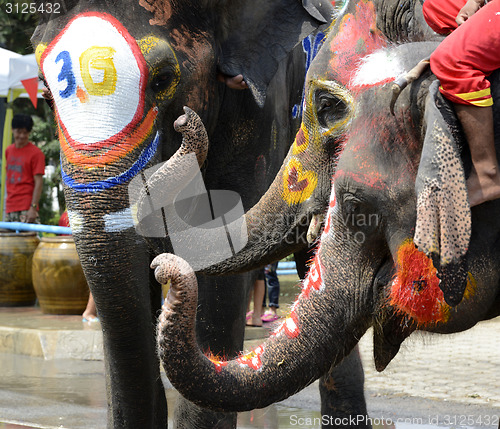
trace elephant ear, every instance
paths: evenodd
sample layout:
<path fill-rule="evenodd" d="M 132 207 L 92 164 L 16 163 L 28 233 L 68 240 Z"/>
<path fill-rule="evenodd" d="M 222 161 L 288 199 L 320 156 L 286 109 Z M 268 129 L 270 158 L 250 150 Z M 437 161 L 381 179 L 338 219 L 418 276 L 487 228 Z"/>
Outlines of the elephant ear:
<path fill-rule="evenodd" d="M 241 8 L 234 14 L 235 18 L 230 26 L 229 34 L 221 45 L 219 68 L 222 73 L 232 76 L 242 74 L 259 106 L 263 106 L 265 101 L 267 86 L 277 71 L 279 63 L 287 56 L 298 43 L 322 25 L 331 21 L 334 10 L 330 1 L 310 0 L 279 0 L 275 1 L 263 0 L 252 0 L 243 2 L 233 2 Z"/>
<path fill-rule="evenodd" d="M 417 219 L 414 241 L 417 247 L 432 259 L 437 270 L 446 303 L 452 306 L 458 305 L 462 299 L 467 284 L 468 274 L 466 267 L 466 257 L 471 234 L 471 214 L 466 185 L 465 174 L 459 150 L 463 144 L 459 144 L 460 136 L 458 122 L 449 105 L 442 97 L 438 90 L 439 81 L 435 81 L 431 84 L 426 102 L 424 118 L 427 128 L 416 182 L 417 202 Z"/>

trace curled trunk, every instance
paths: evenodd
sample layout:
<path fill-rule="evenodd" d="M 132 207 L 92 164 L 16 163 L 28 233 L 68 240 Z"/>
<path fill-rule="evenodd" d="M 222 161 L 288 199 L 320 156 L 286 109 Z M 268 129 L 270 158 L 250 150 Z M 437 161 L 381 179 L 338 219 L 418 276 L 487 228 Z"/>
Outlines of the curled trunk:
<path fill-rule="evenodd" d="M 354 280 L 352 271 L 346 268 L 328 270 L 336 275 L 326 282 L 322 272 L 327 273 L 320 248 L 304 284 L 303 290 L 289 316 L 272 334 L 266 342 L 252 351 L 227 362 L 223 357 L 207 356 L 197 346 L 194 329 L 197 301 L 197 286 L 194 273 L 186 262 L 171 254 L 163 254 L 156 258 L 152 264 L 158 281 L 164 283 L 170 278 L 172 282 L 168 297 L 164 305 L 158 329 L 158 349 L 168 378 L 184 397 L 201 406 L 223 411 L 241 411 L 264 407 L 287 397 L 305 387 L 325 373 L 332 363 L 339 363 L 350 351 L 367 328 L 366 308 L 360 311 L 363 307 L 356 287 L 348 287 Z M 352 311 L 353 302 L 359 311 Z"/>

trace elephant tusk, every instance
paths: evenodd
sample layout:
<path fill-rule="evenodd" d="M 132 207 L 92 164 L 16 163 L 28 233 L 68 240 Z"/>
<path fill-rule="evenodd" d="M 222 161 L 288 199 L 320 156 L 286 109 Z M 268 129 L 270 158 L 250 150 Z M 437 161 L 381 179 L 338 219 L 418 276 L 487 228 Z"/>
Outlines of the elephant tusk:
<path fill-rule="evenodd" d="M 307 234 L 307 241 L 310 245 L 311 244 L 317 240 L 321 227 L 325 218 L 325 214 L 314 214 L 309 226 Z"/>
<path fill-rule="evenodd" d="M 390 104 L 390 111 L 393 116 L 395 115 L 394 111 L 394 107 L 398 97 L 402 91 L 406 86 L 414 81 L 420 77 L 430 65 L 430 57 L 428 58 L 422 59 L 419 63 L 406 74 L 400 78 L 396 79 L 392 86 L 392 98 Z"/>

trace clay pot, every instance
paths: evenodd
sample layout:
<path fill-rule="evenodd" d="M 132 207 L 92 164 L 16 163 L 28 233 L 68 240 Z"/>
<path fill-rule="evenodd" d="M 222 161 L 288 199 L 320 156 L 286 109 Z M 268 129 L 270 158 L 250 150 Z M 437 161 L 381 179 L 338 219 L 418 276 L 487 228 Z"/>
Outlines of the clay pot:
<path fill-rule="evenodd" d="M 43 237 L 33 256 L 33 285 L 43 313 L 50 314 L 81 314 L 86 307 L 89 295 L 89 291 L 76 249 L 73 237 Z"/>
<path fill-rule="evenodd" d="M 32 274 L 31 267 L 33 254 L 39 243 L 40 242 L 35 232 L 22 232 L 18 233 L 8 230 L 0 230 L 0 306 L 29 306 L 34 304 L 36 300 L 36 296 L 32 283 Z"/>

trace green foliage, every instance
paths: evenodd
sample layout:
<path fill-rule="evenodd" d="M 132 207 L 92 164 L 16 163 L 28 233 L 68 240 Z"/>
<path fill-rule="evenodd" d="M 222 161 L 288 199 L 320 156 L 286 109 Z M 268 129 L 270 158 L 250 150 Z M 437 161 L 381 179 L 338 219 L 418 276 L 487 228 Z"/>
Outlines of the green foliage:
<path fill-rule="evenodd" d="M 29 41 L 37 22 L 37 15 L 29 13 L 22 13 L 22 4 L 28 2 L 25 0 L 0 0 L 0 45 L 6 49 L 25 55 L 34 52 Z"/>
<path fill-rule="evenodd" d="M 65 204 L 61 184 L 61 174 L 59 160 L 60 147 L 55 132 L 55 126 L 53 121 L 47 121 L 34 115 L 34 126 L 31 135 L 32 141 L 36 142 L 44 154 L 46 159 L 46 164 L 55 166 L 55 172 L 50 177 L 45 175 L 42 195 L 39 204 L 40 208 L 39 213 L 42 224 L 57 225 L 61 213 L 57 213 L 52 210 L 52 189 L 56 188 L 57 194 L 57 198 L 60 208 L 64 208 Z"/>

